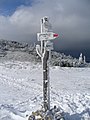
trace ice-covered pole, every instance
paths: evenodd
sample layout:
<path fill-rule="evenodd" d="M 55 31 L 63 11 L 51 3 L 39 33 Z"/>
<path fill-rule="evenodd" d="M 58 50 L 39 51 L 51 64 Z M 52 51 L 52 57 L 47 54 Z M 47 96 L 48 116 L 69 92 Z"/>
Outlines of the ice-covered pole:
<path fill-rule="evenodd" d="M 49 83 L 49 67 L 47 62 L 49 58 L 49 51 L 46 50 L 46 43 L 47 41 L 42 40 L 41 43 L 41 50 L 43 54 L 42 59 L 43 74 L 43 106 L 45 110 L 46 111 L 50 109 L 50 94 L 49 89 L 50 91 L 49 86 L 50 88 Z M 41 33 L 45 33 L 49 32 L 49 22 L 47 17 L 45 17 L 41 19 Z"/>
<path fill-rule="evenodd" d="M 57 35 L 59 34 L 56 34 L 52 32 L 50 32 L 51 27 L 51 23 L 50 25 L 48 17 L 43 17 L 41 20 L 41 33 L 37 33 L 38 42 L 39 41 L 41 41 L 41 46 L 37 45 L 36 48 L 37 53 L 41 58 L 42 62 L 43 74 L 43 106 L 45 111 L 50 110 L 50 90 L 49 75 L 49 68 L 48 61 L 50 57 L 49 54 L 50 56 L 50 52 L 53 48 L 53 46 L 51 42 L 49 41 L 54 39 L 59 36 Z"/>

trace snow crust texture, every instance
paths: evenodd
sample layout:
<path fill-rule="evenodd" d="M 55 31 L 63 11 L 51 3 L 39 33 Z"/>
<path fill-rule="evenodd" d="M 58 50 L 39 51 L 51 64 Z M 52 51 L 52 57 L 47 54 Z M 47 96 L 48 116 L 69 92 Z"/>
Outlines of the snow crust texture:
<path fill-rule="evenodd" d="M 4 60 L 4 62 L 0 62 L 0 120 L 27 120 L 26 116 L 30 114 L 31 112 L 41 108 L 43 100 L 42 89 L 43 91 L 42 84 L 42 66 L 39 64 L 34 64 L 29 62 L 9 61 L 5 62 Z M 63 113 L 66 119 L 67 120 L 90 120 L 90 68 L 69 68 L 63 67 L 65 68 L 57 67 L 50 67 L 50 79 L 51 99 L 51 108 L 55 105 L 59 107 Z"/>

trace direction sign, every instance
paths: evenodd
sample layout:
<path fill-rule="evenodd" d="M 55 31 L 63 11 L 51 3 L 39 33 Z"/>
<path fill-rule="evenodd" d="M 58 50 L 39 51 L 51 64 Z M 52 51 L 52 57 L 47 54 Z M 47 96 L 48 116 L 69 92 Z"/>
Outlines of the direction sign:
<path fill-rule="evenodd" d="M 59 35 L 55 33 L 51 32 L 46 32 L 48 33 L 37 33 L 37 34 L 38 41 L 48 40 L 52 40 L 58 37 Z"/>

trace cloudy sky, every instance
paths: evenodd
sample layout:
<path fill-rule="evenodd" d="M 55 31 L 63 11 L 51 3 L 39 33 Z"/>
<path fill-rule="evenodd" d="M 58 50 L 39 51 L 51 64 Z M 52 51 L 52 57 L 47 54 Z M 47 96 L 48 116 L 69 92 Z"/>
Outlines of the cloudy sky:
<path fill-rule="evenodd" d="M 87 57 L 89 60 L 90 42 L 90 0 L 0 0 L 0 39 L 4 39 L 21 41 L 32 42 L 37 41 L 36 38 L 36 33 L 40 31 L 40 18 L 42 18 L 44 16 L 49 16 L 51 23 L 52 23 L 53 31 L 59 34 L 59 38 L 55 40 L 54 41 L 55 49 L 62 51 L 67 51 L 68 54 L 74 54 L 78 55 L 81 52 L 83 52 Z"/>

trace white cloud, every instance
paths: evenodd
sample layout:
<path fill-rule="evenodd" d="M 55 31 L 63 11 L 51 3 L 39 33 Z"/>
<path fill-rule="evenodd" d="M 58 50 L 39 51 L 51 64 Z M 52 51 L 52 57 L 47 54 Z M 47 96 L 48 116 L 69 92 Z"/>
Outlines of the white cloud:
<path fill-rule="evenodd" d="M 84 2 L 80 0 L 68 0 L 68 2 L 65 0 L 40 0 L 36 3 L 32 4 L 33 5 L 29 7 L 23 6 L 21 6 L 18 8 L 16 10 L 11 16 L 6 16 L 6 17 L 1 15 L 0 18 L 0 38 L 14 40 L 22 41 L 29 40 L 33 39 L 33 35 L 35 36 L 34 39 L 36 38 L 36 32 L 39 32 L 40 30 L 40 18 L 47 15 L 48 16 L 50 17 L 50 21 L 51 21 L 54 31 L 56 30 L 56 32 L 61 33 L 64 35 L 65 39 L 68 39 L 68 41 L 72 41 L 74 37 L 77 41 L 78 40 L 90 39 L 90 34 L 89 36 L 90 30 L 90 17 L 88 17 L 89 13 L 88 11 L 89 5 L 87 8 L 87 4 L 84 4 Z"/>

